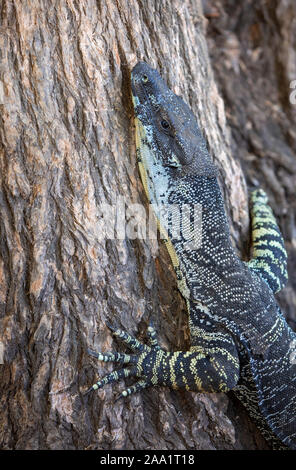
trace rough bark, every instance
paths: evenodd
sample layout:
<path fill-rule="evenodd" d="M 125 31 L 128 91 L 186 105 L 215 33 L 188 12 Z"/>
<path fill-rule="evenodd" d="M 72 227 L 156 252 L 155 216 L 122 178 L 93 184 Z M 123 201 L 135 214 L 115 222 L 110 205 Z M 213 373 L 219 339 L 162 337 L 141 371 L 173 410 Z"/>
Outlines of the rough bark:
<path fill-rule="evenodd" d="M 296 75 L 296 4 L 291 0 L 254 1 L 239 2 L 232 0 L 203 1 L 204 13 L 207 18 L 207 42 L 216 81 L 225 103 L 227 122 L 231 129 L 232 154 L 241 164 L 249 187 L 260 186 L 266 190 L 284 236 L 288 257 L 289 281 L 285 289 L 276 296 L 290 326 L 296 330 L 296 285 L 295 268 L 296 264 L 295 223 L 296 204 L 295 193 L 296 167 L 296 105 L 295 101 Z M 243 417 L 238 404 L 235 408 L 239 416 Z M 238 433 L 243 436 L 244 430 Z"/>
<path fill-rule="evenodd" d="M 292 328 L 296 328 L 296 281 L 295 272 L 296 254 L 295 235 L 296 231 L 295 220 L 296 205 L 295 192 L 296 160 L 296 134 L 295 130 L 296 118 L 295 90 L 296 86 L 296 4 L 291 0 L 253 1 L 239 2 L 228 0 L 219 0 L 212 2 L 203 2 L 208 19 L 207 38 L 216 80 L 219 85 L 225 103 L 228 122 L 232 132 L 232 143 L 233 155 L 240 161 L 249 186 L 261 186 L 266 190 L 284 236 L 288 253 L 289 282 L 285 290 L 278 294 L 278 300 L 283 309 Z"/>
<path fill-rule="evenodd" d="M 121 343 L 114 341 L 106 325 L 108 321 L 144 339 L 148 320 L 153 319 L 162 345 L 172 351 L 188 347 L 187 315 L 184 302 L 177 290 L 174 274 L 165 248 L 149 238 L 117 239 L 102 237 L 102 218 L 105 204 L 114 205 L 123 200 L 127 208 L 132 202 L 147 205 L 136 164 L 129 77 L 132 66 L 141 59 L 158 68 L 171 87 L 184 98 L 196 113 L 214 159 L 221 171 L 221 181 L 231 222 L 233 238 L 240 252 L 247 256 L 249 235 L 247 191 L 239 162 L 232 157 L 232 147 L 240 149 L 239 158 L 244 159 L 246 117 L 232 140 L 227 128 L 223 103 L 214 80 L 205 40 L 206 24 L 199 1 L 115 0 L 90 1 L 24 2 L 4 0 L 1 5 L 0 49 L 1 144 L 0 149 L 0 285 L 1 343 L 4 347 L 4 364 L 0 366 L 0 449 L 213 449 L 266 448 L 265 444 L 240 407 L 226 396 L 177 392 L 162 388 L 153 388 L 114 404 L 114 398 L 124 386 L 123 381 L 84 398 L 82 392 L 114 367 L 99 363 L 87 355 L 87 347 L 98 350 L 125 350 Z M 284 181 L 290 182 L 290 160 L 280 161 Z M 258 124 L 256 142 L 263 153 L 266 143 Z M 227 106 L 234 106 L 233 116 L 241 105 L 229 91 Z M 287 133 L 277 137 L 284 144 L 295 138 L 292 130 L 286 127 Z M 283 88 L 277 103 L 281 108 L 287 105 Z M 221 12 L 228 2 L 216 2 Z M 293 302 L 287 296 L 280 299 L 292 306 Z M 259 104 L 249 97 L 248 106 Z M 230 119 L 235 131 L 238 125 Z"/>

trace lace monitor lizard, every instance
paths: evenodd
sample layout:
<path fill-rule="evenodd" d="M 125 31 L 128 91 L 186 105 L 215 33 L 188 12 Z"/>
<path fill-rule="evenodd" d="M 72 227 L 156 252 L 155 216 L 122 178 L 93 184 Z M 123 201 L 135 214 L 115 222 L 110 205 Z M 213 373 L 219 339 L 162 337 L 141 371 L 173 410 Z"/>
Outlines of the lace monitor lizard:
<path fill-rule="evenodd" d="M 184 101 L 170 90 L 157 72 L 144 62 L 138 62 L 131 74 L 132 93 L 135 115 L 137 158 L 143 186 L 157 219 L 160 232 L 163 236 L 176 272 L 179 288 L 186 301 L 189 315 L 190 351 L 166 352 L 159 347 L 153 325 L 148 326 L 148 344 L 144 344 L 120 329 L 109 328 L 133 350 L 133 354 L 89 352 L 101 361 L 119 362 L 124 366 L 102 378 L 87 391 L 95 390 L 126 377 L 137 377 L 138 381 L 119 395 L 124 397 L 150 386 L 159 385 L 200 392 L 226 392 L 232 390 L 243 404 L 272 448 L 296 448 L 296 335 L 287 324 L 274 298 L 274 294 L 287 283 L 287 257 L 282 237 L 264 191 L 259 189 L 251 193 L 253 258 L 248 263 L 240 260 L 232 245 L 222 197 L 217 179 L 217 169 L 212 161 L 194 116 Z M 191 245 L 183 233 L 174 239 L 162 215 L 164 208 L 175 207 L 180 208 L 189 206 L 191 215 L 187 218 L 191 228 L 193 223 L 192 209 L 199 205 L 202 210 L 201 244 Z M 172 214 L 167 220 L 173 220 Z"/>

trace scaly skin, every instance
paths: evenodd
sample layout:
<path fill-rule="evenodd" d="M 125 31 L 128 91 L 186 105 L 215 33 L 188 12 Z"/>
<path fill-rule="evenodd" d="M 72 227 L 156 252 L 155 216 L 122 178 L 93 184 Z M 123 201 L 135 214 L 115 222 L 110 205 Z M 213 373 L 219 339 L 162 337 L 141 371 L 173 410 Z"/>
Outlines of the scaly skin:
<path fill-rule="evenodd" d="M 191 338 L 190 351 L 165 352 L 158 346 L 153 325 L 148 328 L 149 344 L 145 345 L 121 330 L 114 331 L 135 353 L 130 355 L 115 353 L 93 353 L 99 360 L 124 363 L 126 367 L 110 374 L 92 386 L 89 391 L 128 376 L 140 378 L 135 384 L 120 395 L 126 396 L 149 386 L 164 385 L 177 389 L 207 392 L 225 392 L 232 390 L 245 406 L 261 431 L 273 448 L 296 447 L 296 366 L 295 362 L 296 335 L 288 326 L 273 296 L 287 282 L 286 253 L 282 237 L 263 191 L 258 189 L 252 193 L 253 258 L 248 264 L 239 259 L 231 243 L 228 224 L 217 179 L 217 170 L 207 150 L 205 142 L 190 108 L 169 89 L 157 72 L 141 61 L 132 70 L 132 89 L 135 117 L 137 155 L 140 173 L 144 188 L 157 220 L 160 232 L 164 236 L 177 276 L 179 288 L 187 303 Z M 175 220 L 176 211 L 180 211 L 182 224 L 188 207 L 190 213 L 186 227 L 193 236 L 189 241 L 182 225 L 180 236 L 174 238 L 171 227 L 165 224 L 162 216 L 164 209 L 169 215 L 168 220 Z M 196 207 L 202 210 L 202 226 L 194 224 L 193 214 Z"/>

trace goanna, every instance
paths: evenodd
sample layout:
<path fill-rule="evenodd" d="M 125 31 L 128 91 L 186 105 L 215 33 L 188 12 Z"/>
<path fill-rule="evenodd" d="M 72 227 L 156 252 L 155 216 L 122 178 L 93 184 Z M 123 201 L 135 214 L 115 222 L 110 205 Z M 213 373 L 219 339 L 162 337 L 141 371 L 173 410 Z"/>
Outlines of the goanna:
<path fill-rule="evenodd" d="M 137 156 L 141 178 L 149 201 L 152 206 L 176 272 L 179 288 L 186 301 L 189 315 L 190 351 L 166 352 L 159 347 L 153 325 L 148 327 L 148 344 L 143 344 L 122 330 L 115 329 L 114 333 L 133 350 L 133 354 L 89 352 L 102 361 L 120 362 L 124 367 L 109 374 L 92 386 L 89 391 L 126 377 L 137 377 L 138 381 L 119 396 L 126 396 L 150 386 L 159 385 L 199 392 L 226 392 L 232 390 L 247 409 L 264 436 L 273 448 L 296 448 L 296 335 L 287 324 L 272 294 L 281 289 L 287 282 L 287 257 L 282 237 L 263 190 L 252 191 L 252 227 L 253 259 L 247 263 L 239 259 L 231 243 L 229 228 L 217 179 L 217 169 L 212 161 L 194 116 L 183 100 L 169 89 L 158 73 L 143 62 L 139 62 L 133 69 L 131 78 L 135 120 Z M 173 237 L 173 224 L 176 207 L 183 222 L 187 208 L 187 229 L 196 230 L 196 244 L 181 231 Z M 200 207 L 202 224 L 194 224 L 195 207 Z M 165 219 L 162 214 L 174 208 Z"/>

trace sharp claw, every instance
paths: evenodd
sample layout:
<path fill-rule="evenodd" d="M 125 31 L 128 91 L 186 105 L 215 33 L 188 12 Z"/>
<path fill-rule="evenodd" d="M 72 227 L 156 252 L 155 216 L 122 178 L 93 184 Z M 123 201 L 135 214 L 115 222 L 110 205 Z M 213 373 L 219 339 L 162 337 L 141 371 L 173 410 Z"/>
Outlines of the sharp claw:
<path fill-rule="evenodd" d="M 116 402 L 123 398 L 125 398 L 133 394 L 133 393 L 130 392 L 130 389 L 127 389 L 122 392 L 115 398 L 114 402 Z"/>
<path fill-rule="evenodd" d="M 97 353 L 94 351 L 90 349 L 87 349 L 88 354 L 94 357 L 98 358 L 99 354 L 100 353 Z"/>
<path fill-rule="evenodd" d="M 84 392 L 83 391 L 83 396 L 85 396 L 89 394 L 90 392 L 94 390 L 92 385 L 89 389 Z"/>
<path fill-rule="evenodd" d="M 99 359 L 99 361 L 103 361 L 107 362 L 104 358 L 104 354 L 102 353 L 98 353 L 92 350 L 93 349 L 88 349 L 87 351 L 89 355 L 95 357 L 97 359 Z"/>
<path fill-rule="evenodd" d="M 113 332 L 115 332 L 119 329 L 115 327 L 111 324 L 112 323 L 107 322 L 105 322 L 106 326 Z"/>

